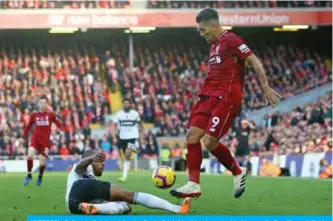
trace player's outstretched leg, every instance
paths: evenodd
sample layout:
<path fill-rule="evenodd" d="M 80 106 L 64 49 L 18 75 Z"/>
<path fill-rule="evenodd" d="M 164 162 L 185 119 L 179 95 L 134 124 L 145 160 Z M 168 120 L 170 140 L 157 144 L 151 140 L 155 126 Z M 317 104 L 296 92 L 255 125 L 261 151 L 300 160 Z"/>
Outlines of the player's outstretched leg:
<path fill-rule="evenodd" d="M 117 187 L 113 186 L 111 186 L 110 191 L 110 201 L 124 201 L 130 204 L 138 204 L 144 206 L 148 208 L 165 210 L 173 213 L 182 214 L 187 214 L 189 211 L 191 204 L 191 198 L 186 198 L 181 205 L 176 205 L 169 202 L 163 199 L 158 197 L 151 194 L 139 192 L 134 192 L 126 191 Z"/>
<path fill-rule="evenodd" d="M 240 173 L 242 174 L 234 175 L 234 193 L 234 197 L 237 198 L 241 197 L 245 191 L 246 184 L 247 170 L 246 168 L 242 167 L 241 168 L 242 172 Z"/>
<path fill-rule="evenodd" d="M 38 179 L 36 181 L 36 185 L 39 186 L 42 184 L 43 175 L 45 170 L 46 161 L 46 157 L 42 155 L 40 158 L 40 162 L 39 173 Z"/>
<path fill-rule="evenodd" d="M 27 175 L 24 180 L 23 184 L 25 185 L 23 186 L 27 186 L 31 180 L 32 178 L 33 159 L 35 154 L 35 149 L 33 147 L 29 147 L 28 150 L 28 154 L 26 162 L 27 162 Z"/>
<path fill-rule="evenodd" d="M 108 215 L 123 214 L 127 214 L 131 211 L 131 207 L 125 202 L 104 202 L 102 203 L 94 203 L 96 204 L 90 203 L 80 203 L 79 208 L 79 209 L 81 212 L 81 213 L 89 215 L 97 215 L 95 214 L 104 215 Z"/>
<path fill-rule="evenodd" d="M 190 127 L 186 135 L 187 147 L 187 153 L 186 157 L 189 176 L 189 182 L 183 186 L 179 188 L 171 190 L 170 194 L 178 198 L 193 197 L 201 197 L 200 180 L 200 171 L 202 160 L 202 149 L 200 141 L 201 137 L 204 136 L 205 131 L 199 128 L 195 127 Z"/>
<path fill-rule="evenodd" d="M 235 198 L 239 198 L 245 192 L 246 182 L 246 168 L 241 168 L 236 161 L 232 155 L 228 147 L 220 143 L 218 138 L 210 136 L 211 135 L 205 135 L 203 138 L 203 142 L 205 146 L 217 159 L 225 168 L 232 172 L 234 181 L 234 196 Z"/>

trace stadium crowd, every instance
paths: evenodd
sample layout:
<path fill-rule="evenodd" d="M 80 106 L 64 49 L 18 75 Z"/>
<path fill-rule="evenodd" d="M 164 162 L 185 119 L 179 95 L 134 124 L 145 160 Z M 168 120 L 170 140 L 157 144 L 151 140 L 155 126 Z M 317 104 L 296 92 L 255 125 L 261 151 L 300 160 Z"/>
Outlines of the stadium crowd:
<path fill-rule="evenodd" d="M 148 0 L 146 6 L 147 8 L 151 9 L 180 8 L 184 9 L 193 8 L 204 8 L 208 7 L 219 8 L 293 8 L 302 7 L 300 8 L 309 7 L 332 7 L 332 1 L 315 1 L 311 0 L 301 1 L 278 1 L 274 0 L 266 1 L 172 1 Z M 4 0 L 0 2 L 0 8 L 7 9 L 58 9 L 62 8 L 69 9 L 94 9 L 117 8 L 130 8 L 132 5 L 130 0 L 91 0 L 87 1 L 77 0 L 66 1 L 60 0 Z"/>
<path fill-rule="evenodd" d="M 103 84 L 99 75 L 100 69 L 99 58 L 95 57 L 82 56 L 69 52 L 52 55 L 48 53 L 46 54 L 37 54 L 33 49 L 28 53 L 7 54 L 3 53 L 0 57 L 0 76 L 1 80 L 0 87 L 0 103 L 1 107 L 0 112 L 1 123 L 0 138 L 0 153 L 3 155 L 23 154 L 28 141 L 20 139 L 22 130 L 29 120 L 29 114 L 36 109 L 36 102 L 38 97 L 43 94 L 48 95 L 51 110 L 55 111 L 63 122 L 64 128 L 62 136 L 53 136 L 54 145 L 60 146 L 66 146 L 71 153 L 77 152 L 76 147 L 82 152 L 90 133 L 89 124 L 104 122 L 104 117 L 110 113 L 110 107 L 108 93 L 106 84 Z"/>
<path fill-rule="evenodd" d="M 290 113 L 282 114 L 278 112 L 269 115 L 265 117 L 265 127 L 261 128 L 259 127 L 255 128 L 249 133 L 248 142 L 248 146 L 249 150 L 248 154 L 253 155 L 257 155 L 260 153 L 265 153 L 270 154 L 274 153 L 281 154 L 304 153 L 309 152 L 325 152 L 332 151 L 332 93 L 331 91 L 325 96 L 320 98 L 314 102 L 301 107 L 297 107 Z M 237 147 L 241 148 L 237 137 L 230 134 L 229 138 L 227 142 L 233 151 L 237 153 Z M 235 125 L 234 131 L 241 126 Z"/>
<path fill-rule="evenodd" d="M 0 2 L 0 8 L 7 9 L 62 9 L 60 8 L 69 9 L 96 9 L 115 8 L 119 9 L 120 8 L 127 8 L 131 6 L 131 0 L 94 0 L 90 1 L 74 0 L 70 1 L 54 0 L 4 0 Z"/>
<path fill-rule="evenodd" d="M 194 47 L 187 49 L 183 47 L 169 46 L 165 48 L 154 48 L 135 49 L 135 70 L 130 73 L 128 59 L 119 51 L 108 51 L 104 53 L 80 53 L 74 50 L 64 51 L 59 50 L 55 53 L 30 51 L 4 52 L 0 55 L 0 155 L 13 156 L 25 154 L 28 138 L 22 139 L 21 132 L 29 119 L 29 115 L 35 108 L 36 98 L 42 94 L 48 94 L 51 108 L 61 119 L 64 125 L 64 132 L 53 132 L 51 154 L 80 154 L 87 148 L 101 148 L 105 151 L 110 153 L 110 157 L 117 157 L 117 140 L 112 133 L 112 125 L 102 140 L 91 136 L 89 123 L 109 124 L 111 113 L 107 85 L 121 85 L 124 97 L 131 97 L 135 102 L 135 107 L 139 112 L 143 120 L 154 124 L 158 129 L 156 136 L 177 136 L 185 134 L 186 124 L 192 106 L 196 99 L 196 95 L 204 78 L 204 74 L 207 67 L 204 62 L 207 58 L 204 52 Z M 274 88 L 282 94 L 284 99 L 324 84 L 331 80 L 331 71 L 329 62 L 315 52 L 288 46 L 280 46 L 276 48 L 268 48 L 259 54 L 264 63 L 269 79 L 273 84 Z M 258 81 L 252 68 L 248 65 L 246 77 L 243 111 L 259 108 L 264 104 Z M 154 156 L 157 152 L 157 143 L 155 135 L 150 132 L 143 136 L 141 143 L 143 151 L 142 156 Z M 279 141 L 265 146 L 268 151 L 273 145 L 280 145 L 284 151 L 288 152 L 292 144 L 288 141 L 280 141 L 282 124 L 284 128 L 290 116 L 283 117 L 282 123 L 273 127 L 274 136 Z M 258 143 L 268 132 L 258 131 L 253 135 Z M 308 125 L 306 131 L 317 130 L 317 126 Z M 300 130 L 305 122 L 301 121 L 298 125 Z M 320 135 L 324 136 L 324 131 L 318 129 Z M 313 140 L 309 136 L 304 140 Z M 306 122 L 310 119 L 307 114 Z M 258 144 L 260 151 L 262 146 Z M 284 133 L 289 133 L 287 129 Z"/>
<path fill-rule="evenodd" d="M 180 8 L 184 9 L 197 8 L 204 8 L 208 7 L 215 8 L 282 8 L 313 7 L 327 7 L 332 8 L 332 1 L 314 1 L 310 0 L 302 1 L 278 1 L 274 0 L 266 1 L 169 1 L 149 0 L 147 3 L 147 8 L 157 8 L 161 9 L 168 8 Z"/>

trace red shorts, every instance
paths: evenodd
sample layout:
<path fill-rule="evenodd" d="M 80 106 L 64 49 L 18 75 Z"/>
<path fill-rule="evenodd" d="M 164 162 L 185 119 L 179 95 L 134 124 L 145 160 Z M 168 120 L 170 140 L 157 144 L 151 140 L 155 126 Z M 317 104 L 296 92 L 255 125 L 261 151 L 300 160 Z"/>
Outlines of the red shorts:
<path fill-rule="evenodd" d="M 208 134 L 214 137 L 220 138 L 224 136 L 229 130 L 232 126 L 234 118 L 238 115 L 242 104 L 235 104 L 235 102 L 231 102 L 231 99 L 227 100 L 221 98 L 215 97 L 201 96 L 199 100 L 192 109 L 189 119 L 188 123 L 188 127 L 197 127 L 203 130 Z"/>
<path fill-rule="evenodd" d="M 49 140 L 47 141 L 32 138 L 30 143 L 30 147 L 31 146 L 41 154 L 47 157 L 47 154 L 45 153 L 45 149 L 49 149 L 51 145 L 50 146 L 50 142 Z"/>

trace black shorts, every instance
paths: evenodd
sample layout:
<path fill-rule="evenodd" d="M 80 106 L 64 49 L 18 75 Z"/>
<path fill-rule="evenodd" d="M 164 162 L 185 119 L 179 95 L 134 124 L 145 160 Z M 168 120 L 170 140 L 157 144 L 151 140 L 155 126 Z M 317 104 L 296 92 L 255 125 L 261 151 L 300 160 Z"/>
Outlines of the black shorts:
<path fill-rule="evenodd" d="M 80 214 L 79 207 L 80 203 L 84 202 L 91 203 L 98 201 L 98 202 L 109 201 L 110 195 L 110 188 L 111 184 L 108 182 L 106 182 L 94 179 L 82 179 L 75 181 L 72 186 L 69 195 L 69 200 L 68 204 L 69 210 L 72 214 Z"/>
<path fill-rule="evenodd" d="M 246 145 L 239 144 L 236 148 L 235 156 L 238 157 L 243 157 L 249 155 L 249 147 Z"/>
<path fill-rule="evenodd" d="M 126 150 L 127 149 L 129 144 L 131 144 L 135 145 L 137 139 L 119 139 L 119 147 L 121 151 L 123 151 L 124 154 Z"/>

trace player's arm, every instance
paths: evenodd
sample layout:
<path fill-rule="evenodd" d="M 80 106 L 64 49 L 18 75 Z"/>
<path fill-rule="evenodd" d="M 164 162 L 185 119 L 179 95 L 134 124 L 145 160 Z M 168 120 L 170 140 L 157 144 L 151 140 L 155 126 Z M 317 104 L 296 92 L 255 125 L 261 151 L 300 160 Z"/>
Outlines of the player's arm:
<path fill-rule="evenodd" d="M 63 130 L 63 126 L 61 120 L 57 117 L 55 113 L 52 113 L 52 122 L 56 124 L 59 130 Z"/>
<path fill-rule="evenodd" d="M 113 119 L 113 123 L 115 134 L 114 133 L 115 136 L 119 135 L 119 128 L 118 123 L 119 125 L 118 113 Z"/>
<path fill-rule="evenodd" d="M 254 54 L 248 56 L 245 60 L 251 64 L 258 76 L 259 82 L 261 87 L 264 88 L 268 88 L 269 86 L 266 74 L 265 73 L 263 66 L 261 62 L 258 57 Z"/>
<path fill-rule="evenodd" d="M 89 165 L 93 163 L 94 162 L 104 162 L 105 160 L 105 154 L 101 152 L 99 152 L 94 155 L 80 160 L 75 169 L 75 172 L 79 174 L 84 174 L 86 171 Z"/>
<path fill-rule="evenodd" d="M 245 60 L 251 64 L 257 74 L 261 88 L 262 89 L 265 100 L 266 105 L 269 104 L 273 106 L 273 107 L 279 103 L 280 101 L 281 96 L 269 86 L 267 78 L 262 64 L 258 57 L 254 54 L 252 54 L 245 59 Z"/>
<path fill-rule="evenodd" d="M 269 86 L 268 82 L 263 66 L 261 62 L 249 47 L 246 45 L 241 37 L 234 37 L 229 40 L 229 46 L 232 54 L 236 55 L 239 58 L 251 64 L 258 76 L 259 82 L 262 89 L 266 104 L 270 104 L 274 106 L 279 103 L 281 96 L 271 88 Z"/>
<path fill-rule="evenodd" d="M 35 114 L 32 114 L 30 117 L 29 121 L 25 128 L 24 129 L 22 136 L 25 137 L 30 130 L 32 126 L 35 122 Z"/>

